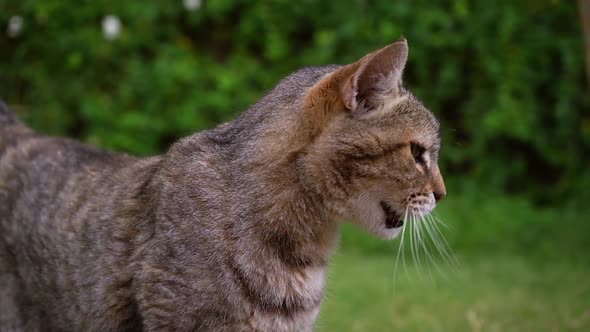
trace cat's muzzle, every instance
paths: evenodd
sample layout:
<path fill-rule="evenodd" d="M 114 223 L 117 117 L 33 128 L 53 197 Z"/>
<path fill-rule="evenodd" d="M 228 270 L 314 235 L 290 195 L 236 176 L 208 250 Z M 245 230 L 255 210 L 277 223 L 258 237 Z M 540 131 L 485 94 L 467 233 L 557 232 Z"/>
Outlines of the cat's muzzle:
<path fill-rule="evenodd" d="M 385 224 L 388 229 L 401 227 L 404 223 L 404 221 L 401 215 L 397 213 L 395 209 L 382 200 L 380 203 L 385 213 Z"/>

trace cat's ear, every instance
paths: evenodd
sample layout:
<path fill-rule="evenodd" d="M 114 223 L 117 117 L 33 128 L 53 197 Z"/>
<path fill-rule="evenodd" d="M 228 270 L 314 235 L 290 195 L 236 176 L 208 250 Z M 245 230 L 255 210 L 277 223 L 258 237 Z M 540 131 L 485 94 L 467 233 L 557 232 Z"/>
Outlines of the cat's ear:
<path fill-rule="evenodd" d="M 347 110 L 356 111 L 361 108 L 365 111 L 369 111 L 378 105 L 383 102 L 383 98 L 397 92 L 402 82 L 402 75 L 408 56 L 408 45 L 404 37 L 398 41 L 372 53 L 359 60 L 357 70 L 346 81 L 342 89 L 342 101 Z"/>

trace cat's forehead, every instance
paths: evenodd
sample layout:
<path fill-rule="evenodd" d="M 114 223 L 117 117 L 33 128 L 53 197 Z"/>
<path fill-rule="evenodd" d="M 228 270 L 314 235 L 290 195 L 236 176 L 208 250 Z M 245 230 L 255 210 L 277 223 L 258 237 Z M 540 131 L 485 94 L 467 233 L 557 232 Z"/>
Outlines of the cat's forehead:
<path fill-rule="evenodd" d="M 367 114 L 367 118 L 375 125 L 384 130 L 399 133 L 404 132 L 409 140 L 419 140 L 426 145 L 433 145 L 438 146 L 440 141 L 439 127 L 439 123 L 435 116 L 414 96 L 405 90 L 404 93 L 398 96 L 387 98 L 381 107 L 370 114 Z"/>

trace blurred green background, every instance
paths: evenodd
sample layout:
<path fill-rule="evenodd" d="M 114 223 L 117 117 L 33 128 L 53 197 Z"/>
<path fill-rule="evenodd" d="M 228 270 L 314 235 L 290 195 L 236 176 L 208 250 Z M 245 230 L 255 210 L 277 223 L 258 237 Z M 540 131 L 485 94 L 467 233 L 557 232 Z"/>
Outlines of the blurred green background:
<path fill-rule="evenodd" d="M 442 124 L 441 168 L 447 182 L 448 197 L 440 203 L 437 212 L 449 227 L 441 229 L 460 263 L 454 269 L 439 258 L 433 263 L 414 264 L 410 254 L 405 267 L 394 268 L 399 241 L 381 242 L 348 225 L 343 228 L 342 247 L 331 265 L 327 299 L 318 322 L 318 331 L 590 331 L 590 152 L 590 89 L 585 73 L 583 31 L 577 1 L 544 0 L 498 1 L 439 0 L 275 1 L 202 0 L 116 1 L 0 0 L 0 94 L 29 125 L 42 132 L 76 137 L 93 145 L 145 155 L 163 152 L 175 139 L 234 118 L 286 75 L 302 66 L 348 63 L 405 35 L 411 47 L 404 83 L 438 116 Z"/>

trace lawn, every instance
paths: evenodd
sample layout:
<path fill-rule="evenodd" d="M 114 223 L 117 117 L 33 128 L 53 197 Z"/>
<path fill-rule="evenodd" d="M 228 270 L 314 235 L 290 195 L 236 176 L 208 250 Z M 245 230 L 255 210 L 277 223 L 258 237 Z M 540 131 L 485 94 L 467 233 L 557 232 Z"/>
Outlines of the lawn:
<path fill-rule="evenodd" d="M 419 270 L 411 266 L 403 269 L 394 280 L 394 255 L 363 255 L 353 252 L 342 252 L 335 257 L 330 268 L 327 297 L 317 324 L 317 331 L 590 331 L 590 267 L 568 262 L 555 262 L 543 264 L 521 257 L 495 256 L 460 258 L 461 264 L 457 269 L 448 268 L 443 276 L 440 272 L 428 273 L 423 265 Z"/>
<path fill-rule="evenodd" d="M 414 264 L 409 250 L 405 250 L 406 266 L 399 264 L 396 271 L 395 264 L 399 240 L 387 242 L 374 239 L 355 226 L 347 225 L 343 227 L 341 248 L 333 259 L 330 266 L 326 299 L 316 326 L 317 331 L 459 331 L 590 331 L 590 225 L 588 208 L 570 205 L 537 207 L 524 198 L 474 193 L 459 193 L 444 200 L 436 210 L 450 228 L 442 230 L 459 262 L 457 268 L 435 259 L 441 267 L 438 271 L 432 263 L 427 265 L 423 255 L 420 267 Z"/>

